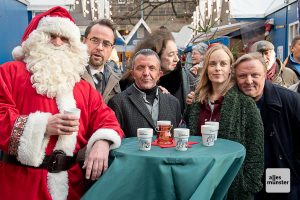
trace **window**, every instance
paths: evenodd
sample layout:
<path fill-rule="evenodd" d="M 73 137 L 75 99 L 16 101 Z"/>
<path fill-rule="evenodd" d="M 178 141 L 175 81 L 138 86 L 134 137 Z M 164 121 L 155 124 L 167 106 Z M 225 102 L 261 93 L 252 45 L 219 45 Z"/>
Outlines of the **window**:
<path fill-rule="evenodd" d="M 118 4 L 125 4 L 126 2 L 126 0 L 118 0 Z"/>
<path fill-rule="evenodd" d="M 299 21 L 296 21 L 294 22 L 290 24 L 289 23 L 288 38 L 288 54 L 290 54 L 290 49 L 291 43 L 293 39 L 296 35 L 299 35 Z"/>
<path fill-rule="evenodd" d="M 149 0 L 150 3 L 156 3 L 163 2 L 167 2 L 169 0 Z"/>

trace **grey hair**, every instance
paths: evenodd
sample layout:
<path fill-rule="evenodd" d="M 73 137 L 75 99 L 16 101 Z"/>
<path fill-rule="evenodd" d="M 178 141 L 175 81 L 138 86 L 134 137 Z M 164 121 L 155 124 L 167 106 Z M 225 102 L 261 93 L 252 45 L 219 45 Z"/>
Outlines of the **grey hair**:
<path fill-rule="evenodd" d="M 261 62 L 264 67 L 264 71 L 267 71 L 267 66 L 264 58 L 261 53 L 257 52 L 250 52 L 252 53 L 245 54 L 238 58 L 234 64 L 233 62 L 233 68 L 235 73 L 237 67 L 242 63 L 248 61 L 255 60 L 259 60 L 257 61 Z"/>
<path fill-rule="evenodd" d="M 142 49 L 140 50 L 134 54 L 134 55 L 132 59 L 132 68 L 133 68 L 135 63 L 136 57 L 140 55 L 147 56 L 155 56 L 157 59 L 159 63 L 159 67 L 161 68 L 161 62 L 159 57 L 157 53 L 151 49 Z"/>
<path fill-rule="evenodd" d="M 208 47 L 208 45 L 204 43 L 199 43 L 195 45 L 192 47 L 192 50 L 196 50 L 202 54 L 203 56 L 206 52 Z"/>

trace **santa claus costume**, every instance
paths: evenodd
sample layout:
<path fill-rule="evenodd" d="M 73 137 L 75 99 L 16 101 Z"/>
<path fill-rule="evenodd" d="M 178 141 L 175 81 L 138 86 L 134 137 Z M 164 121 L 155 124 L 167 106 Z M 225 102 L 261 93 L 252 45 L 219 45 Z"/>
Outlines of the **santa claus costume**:
<path fill-rule="evenodd" d="M 80 199 L 86 189 L 85 174 L 78 162 L 74 162 L 64 170 L 56 170 L 56 151 L 65 159 L 73 160 L 80 149 L 87 145 L 87 154 L 90 151 L 94 142 L 100 139 L 111 141 L 110 150 L 119 147 L 123 133 L 112 110 L 105 105 L 99 93 L 86 82 L 80 78 L 84 71 L 84 67 L 88 58 L 86 46 L 80 42 L 80 32 L 69 13 L 61 7 L 55 7 L 33 18 L 23 35 L 21 47 L 17 48 L 13 53 L 19 61 L 5 63 L 0 68 L 0 148 L 9 159 L 0 161 L 0 200 L 13 199 L 47 200 Z M 58 113 L 62 113 L 69 108 L 77 108 L 81 110 L 78 132 L 70 135 L 49 136 L 45 134 L 49 117 Z M 69 44 L 56 48 L 48 42 L 52 34 L 68 38 Z M 46 161 L 54 158 L 54 162 Z M 9 161 L 15 158 L 14 162 Z"/>

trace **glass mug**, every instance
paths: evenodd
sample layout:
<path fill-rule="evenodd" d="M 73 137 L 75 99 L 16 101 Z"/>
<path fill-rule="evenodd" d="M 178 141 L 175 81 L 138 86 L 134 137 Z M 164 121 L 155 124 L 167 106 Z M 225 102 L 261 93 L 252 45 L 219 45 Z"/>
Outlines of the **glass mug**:
<path fill-rule="evenodd" d="M 171 125 L 171 121 L 157 121 L 157 125 L 156 129 L 157 135 L 158 144 L 166 145 L 167 144 L 172 144 L 173 142 L 172 136 L 170 132 L 173 126 Z"/>

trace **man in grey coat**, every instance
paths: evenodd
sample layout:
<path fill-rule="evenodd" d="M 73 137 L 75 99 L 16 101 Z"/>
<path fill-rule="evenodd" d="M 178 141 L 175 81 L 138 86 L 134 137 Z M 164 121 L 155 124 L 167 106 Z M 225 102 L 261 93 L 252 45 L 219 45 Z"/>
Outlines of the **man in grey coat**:
<path fill-rule="evenodd" d="M 91 84 L 102 96 L 105 103 L 116 94 L 121 92 L 119 81 L 120 79 L 118 75 L 113 71 L 113 67 L 108 60 L 111 55 L 112 51 L 114 47 L 116 36 L 114 23 L 107 19 L 103 19 L 98 21 L 93 21 L 86 29 L 83 41 L 88 47 L 88 51 L 90 55 L 89 64 L 86 68 L 87 70 L 82 78 Z"/>
<path fill-rule="evenodd" d="M 274 84 L 276 84 L 287 88 L 288 87 L 298 82 L 298 78 L 295 72 L 289 68 L 285 67 L 284 66 L 280 60 L 280 59 L 276 58 L 276 55 L 274 46 L 271 42 L 264 40 L 260 40 L 252 45 L 251 50 L 253 52 L 257 52 L 261 53 L 264 58 L 267 68 L 266 79 L 271 81 Z"/>
<path fill-rule="evenodd" d="M 134 79 L 134 84 L 133 84 L 120 94 L 116 95 L 108 102 L 108 106 L 114 110 L 118 120 L 124 132 L 126 137 L 135 137 L 138 128 L 151 128 L 155 129 L 158 120 L 166 120 L 171 121 L 173 128 L 176 128 L 181 118 L 181 111 L 179 101 L 173 96 L 169 94 L 164 94 L 157 88 L 157 82 L 162 75 L 160 59 L 154 51 L 150 49 L 142 49 L 135 54 L 133 58 L 132 69 L 132 75 Z"/>

